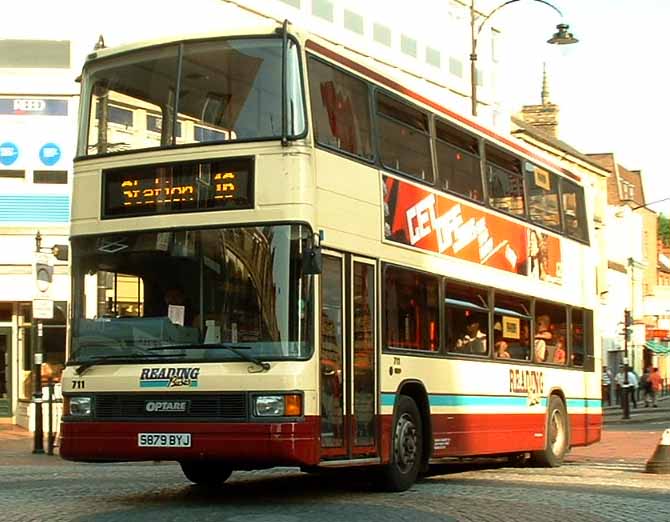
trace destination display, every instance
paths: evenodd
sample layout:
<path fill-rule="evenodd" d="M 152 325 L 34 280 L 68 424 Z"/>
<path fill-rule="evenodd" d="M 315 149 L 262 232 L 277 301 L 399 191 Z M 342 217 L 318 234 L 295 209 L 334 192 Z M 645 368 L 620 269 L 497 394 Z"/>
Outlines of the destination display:
<path fill-rule="evenodd" d="M 236 158 L 230 159 L 129 167 L 116 169 L 110 169 L 103 172 L 103 218 L 109 218 L 170 213 L 251 208 L 253 204 L 253 162 L 251 158 Z"/>

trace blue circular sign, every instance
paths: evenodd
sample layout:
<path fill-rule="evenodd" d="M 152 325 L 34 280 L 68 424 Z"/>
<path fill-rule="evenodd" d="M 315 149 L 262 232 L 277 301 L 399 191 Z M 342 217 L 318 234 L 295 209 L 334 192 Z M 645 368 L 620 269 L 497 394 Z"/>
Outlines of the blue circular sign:
<path fill-rule="evenodd" d="M 47 166 L 51 166 L 57 163 L 61 156 L 61 151 L 58 145 L 51 143 L 47 143 L 42 146 L 39 152 L 39 157 L 43 164 Z"/>
<path fill-rule="evenodd" d="M 13 164 L 17 159 L 19 155 L 19 149 L 14 143 L 10 142 L 5 142 L 0 145 L 0 163 L 4 166 L 9 166 Z"/>

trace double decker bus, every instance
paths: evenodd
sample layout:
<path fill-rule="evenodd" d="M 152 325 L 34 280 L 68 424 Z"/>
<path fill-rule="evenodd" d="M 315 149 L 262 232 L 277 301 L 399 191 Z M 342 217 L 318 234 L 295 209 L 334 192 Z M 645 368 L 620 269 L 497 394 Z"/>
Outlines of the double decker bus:
<path fill-rule="evenodd" d="M 64 412 L 59 452 L 65 459 L 90 462 L 160 460 L 178 461 L 187 479 L 199 484 L 223 483 L 233 471 L 283 465 L 312 469 L 360 466 L 377 470 L 379 484 L 391 490 L 406 490 L 430 464 L 456 457 L 489 455 L 559 466 L 570 447 L 599 441 L 601 429 L 599 356 L 594 338 L 595 271 L 583 182 L 515 142 L 461 116 L 394 81 L 371 60 L 284 24 L 243 33 L 212 35 L 99 50 L 89 56 L 83 69 L 78 150 L 74 174 L 71 229 L 72 298 L 68 363 L 63 375 Z"/>

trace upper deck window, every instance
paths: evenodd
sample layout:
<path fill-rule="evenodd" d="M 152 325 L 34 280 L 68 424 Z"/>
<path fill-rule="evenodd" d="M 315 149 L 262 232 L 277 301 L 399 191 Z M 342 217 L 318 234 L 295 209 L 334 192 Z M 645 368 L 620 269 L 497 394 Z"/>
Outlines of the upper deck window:
<path fill-rule="evenodd" d="M 483 201 L 483 190 L 480 163 L 478 139 L 438 120 L 435 124 L 437 164 L 440 188 L 451 191 L 477 201 Z"/>
<path fill-rule="evenodd" d="M 88 124 L 80 141 L 79 155 L 88 155 L 210 141 L 223 141 L 269 139 L 282 137 L 282 39 L 275 37 L 254 38 L 205 40 L 143 49 L 92 62 L 85 67 L 83 78 L 83 102 L 89 115 Z M 287 128 L 290 138 L 304 133 L 306 127 L 297 46 L 289 39 L 287 62 Z M 114 125 L 120 105 L 130 114 L 124 118 L 125 128 Z M 208 129 L 207 133 L 182 132 L 182 128 L 192 129 L 196 124 Z M 155 135 L 148 138 L 147 130 L 160 133 L 160 141 Z"/>
<path fill-rule="evenodd" d="M 588 235 L 586 221 L 584 194 L 583 188 L 566 179 L 561 179 L 561 189 L 563 218 L 565 225 L 565 233 L 572 238 L 584 241 L 588 241 Z"/>
<path fill-rule="evenodd" d="M 526 181 L 528 193 L 528 203 L 530 218 L 533 222 L 560 231 L 561 225 L 558 189 L 558 179 L 557 175 L 530 163 L 525 163 Z"/>
<path fill-rule="evenodd" d="M 521 162 L 519 158 L 487 144 L 485 149 L 487 178 L 490 204 L 495 208 L 520 217 L 525 216 L 526 211 L 524 198 L 523 177 L 521 173 Z"/>
<path fill-rule="evenodd" d="M 323 145 L 368 159 L 372 158 L 371 122 L 367 83 L 330 66 L 314 58 L 310 58 L 308 63 L 309 71 L 310 95 L 316 141 Z"/>
<path fill-rule="evenodd" d="M 427 114 L 384 94 L 378 93 L 376 97 L 376 106 L 378 117 L 379 151 L 383 165 L 387 167 L 404 173 L 424 181 L 433 182 L 433 175 L 428 122 Z"/>

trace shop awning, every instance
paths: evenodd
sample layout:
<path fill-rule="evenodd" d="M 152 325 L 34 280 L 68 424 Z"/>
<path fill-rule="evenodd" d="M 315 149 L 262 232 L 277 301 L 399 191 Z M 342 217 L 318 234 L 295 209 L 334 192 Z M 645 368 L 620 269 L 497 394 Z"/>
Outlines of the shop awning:
<path fill-rule="evenodd" d="M 659 342 L 655 341 L 647 341 L 644 345 L 646 349 L 658 354 L 670 354 L 670 346 L 667 346 Z"/>

